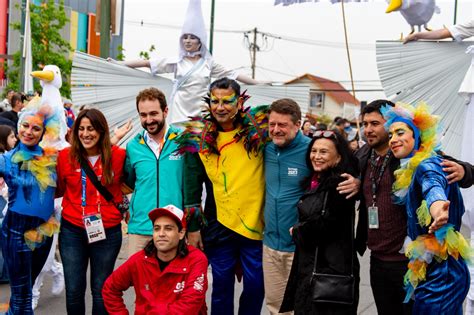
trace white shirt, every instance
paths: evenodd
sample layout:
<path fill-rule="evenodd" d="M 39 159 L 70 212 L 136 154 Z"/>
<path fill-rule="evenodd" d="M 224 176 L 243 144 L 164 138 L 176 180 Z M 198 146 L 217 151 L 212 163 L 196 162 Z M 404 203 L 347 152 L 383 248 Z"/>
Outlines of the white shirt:
<path fill-rule="evenodd" d="M 94 166 L 98 159 L 99 159 L 100 155 L 96 155 L 94 156 L 88 156 L 88 160 L 89 160 L 92 166 Z"/>
<path fill-rule="evenodd" d="M 167 124 L 165 124 L 164 129 L 163 138 L 161 142 L 159 143 L 154 140 L 145 129 L 144 136 L 144 138 L 147 144 L 156 156 L 156 159 L 159 159 L 162 150 L 164 145 L 165 140 L 168 130 L 169 129 Z"/>
<path fill-rule="evenodd" d="M 448 30 L 456 41 L 461 41 L 469 37 L 474 36 L 474 20 L 470 20 L 470 21 L 463 23 L 459 23 L 452 26 L 448 28 Z"/>
<path fill-rule="evenodd" d="M 238 75 L 235 71 L 227 70 L 222 66 L 214 62 L 213 58 L 206 58 L 202 65 L 197 69 L 192 74 L 182 85 L 176 92 L 173 100 L 169 100 L 167 121 L 169 124 L 186 121 L 191 117 L 200 116 L 202 107 L 205 105 L 203 98 L 208 91 L 209 85 L 211 82 L 211 78 L 218 78 L 227 77 L 231 79 L 236 79 Z M 165 58 L 161 59 L 150 60 L 150 69 L 153 74 L 168 73 L 175 73 L 175 80 L 178 80 L 186 75 L 193 67 L 195 63 L 189 59 L 185 58 L 179 61 L 177 58 Z"/>

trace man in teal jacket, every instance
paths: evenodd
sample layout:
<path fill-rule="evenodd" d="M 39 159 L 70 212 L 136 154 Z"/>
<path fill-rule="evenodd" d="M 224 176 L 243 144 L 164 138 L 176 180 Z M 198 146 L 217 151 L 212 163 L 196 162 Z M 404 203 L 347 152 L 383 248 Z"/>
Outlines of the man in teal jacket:
<path fill-rule="evenodd" d="M 310 171 L 307 166 L 305 157 L 308 146 L 311 139 L 305 136 L 299 131 L 301 124 L 301 111 L 297 103 L 290 99 L 281 99 L 272 103 L 269 109 L 269 134 L 272 141 L 265 146 L 265 170 L 266 190 L 264 216 L 265 224 L 263 244 L 263 263 L 266 304 L 270 314 L 278 314 L 285 290 L 293 259 L 295 247 L 289 230 L 297 221 L 297 202 L 304 192 L 301 182 L 306 177 L 310 175 Z"/>
<path fill-rule="evenodd" d="M 130 218 L 128 224 L 129 241 L 128 250 L 129 256 L 143 249 L 152 238 L 152 225 L 148 218 L 148 213 L 153 209 L 162 207 L 169 204 L 173 204 L 180 208 L 184 208 L 183 181 L 183 157 L 176 153 L 177 146 L 174 139 L 180 130 L 166 124 L 166 118 L 168 110 L 165 95 L 156 88 L 149 88 L 140 92 L 136 98 L 137 110 L 144 130 L 133 138 L 127 145 L 125 166 L 126 184 L 134 191 L 130 205 Z"/>

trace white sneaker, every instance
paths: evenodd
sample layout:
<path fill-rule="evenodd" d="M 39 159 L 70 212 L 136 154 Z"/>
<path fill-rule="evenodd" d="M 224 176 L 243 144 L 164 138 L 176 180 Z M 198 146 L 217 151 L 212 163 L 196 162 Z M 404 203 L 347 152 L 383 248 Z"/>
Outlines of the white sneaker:
<path fill-rule="evenodd" d="M 52 289 L 51 291 L 53 295 L 59 295 L 63 292 L 65 285 L 64 280 L 64 276 L 62 264 L 56 261 L 54 261 L 54 269 L 53 267 L 54 273 L 53 278 Z"/>
<path fill-rule="evenodd" d="M 32 309 L 35 310 L 37 308 L 39 300 L 39 298 L 37 298 L 33 297 L 32 300 Z"/>

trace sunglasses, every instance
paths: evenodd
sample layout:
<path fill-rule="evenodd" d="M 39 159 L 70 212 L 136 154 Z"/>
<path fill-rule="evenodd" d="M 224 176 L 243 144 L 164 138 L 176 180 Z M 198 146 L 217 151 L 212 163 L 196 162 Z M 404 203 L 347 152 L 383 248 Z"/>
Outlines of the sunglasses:
<path fill-rule="evenodd" d="M 337 139 L 334 131 L 330 130 L 319 130 L 313 133 L 313 137 L 317 137 L 317 138 L 321 137 L 328 138 L 332 138 Z"/>

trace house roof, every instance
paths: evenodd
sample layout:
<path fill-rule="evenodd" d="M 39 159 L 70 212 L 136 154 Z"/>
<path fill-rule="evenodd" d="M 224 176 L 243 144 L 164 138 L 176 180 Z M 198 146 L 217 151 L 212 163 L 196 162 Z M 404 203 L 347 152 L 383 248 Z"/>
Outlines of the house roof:
<path fill-rule="evenodd" d="M 302 75 L 285 83 L 286 84 L 296 83 L 301 80 L 306 78 L 318 84 L 325 93 L 332 98 L 339 104 L 348 103 L 358 105 L 361 103 L 338 82 L 306 73 L 306 74 Z"/>

